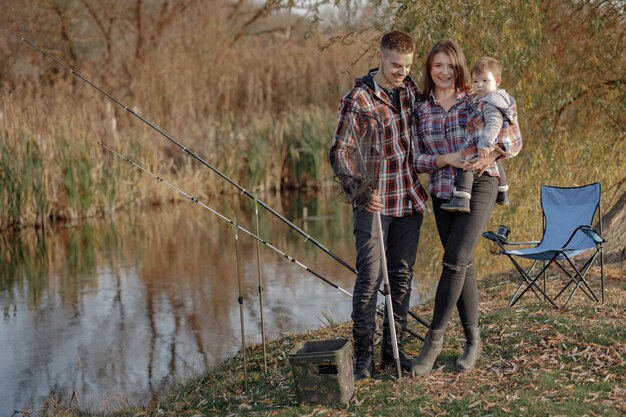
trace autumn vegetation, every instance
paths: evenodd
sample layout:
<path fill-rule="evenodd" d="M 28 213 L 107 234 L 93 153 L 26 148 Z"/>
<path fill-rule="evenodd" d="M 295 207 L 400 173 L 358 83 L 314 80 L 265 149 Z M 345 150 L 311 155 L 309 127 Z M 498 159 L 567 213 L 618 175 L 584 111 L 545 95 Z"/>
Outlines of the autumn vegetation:
<path fill-rule="evenodd" d="M 571 186 L 601 181 L 604 212 L 611 212 L 615 228 L 617 261 L 623 261 L 626 172 L 626 11 L 623 2 L 612 0 L 505 0 L 501 1 L 421 0 L 306 2 L 275 0 L 253 3 L 242 0 L 31 0 L 4 0 L 0 9 L 0 26 L 32 41 L 168 133 L 237 182 L 254 191 L 283 192 L 304 188 L 322 193 L 333 180 L 326 156 L 340 99 L 355 78 L 375 64 L 376 41 L 384 30 L 394 27 L 413 33 L 417 46 L 412 77 L 421 82 L 421 64 L 433 43 L 446 36 L 460 42 L 470 63 L 484 55 L 496 56 L 505 66 L 502 85 L 517 99 L 525 148 L 517 158 L 507 162 L 512 204 L 498 219 L 517 231 L 518 240 L 536 239 L 540 220 L 539 187 L 543 184 Z M 170 189 L 159 186 L 97 145 L 100 141 L 201 198 L 237 191 L 133 116 L 4 30 L 0 30 L 0 231 L 63 223 L 78 224 L 91 217 L 100 217 L 178 201 Z M 547 350 L 562 359 L 561 341 L 574 353 L 566 362 L 569 380 L 561 380 L 555 367 L 553 375 L 523 374 L 515 382 L 521 391 L 490 392 L 494 384 L 488 381 L 459 398 L 443 398 L 469 415 L 509 415 L 504 404 L 529 408 L 527 415 L 558 414 L 558 409 L 536 407 L 530 388 L 571 389 L 582 400 L 607 402 L 591 410 L 600 415 L 619 415 L 614 399 L 625 395 L 611 387 L 624 372 L 611 345 L 617 341 L 623 349 L 623 326 L 609 327 L 624 321 L 619 299 L 600 313 L 613 315 L 597 326 L 607 326 L 612 331 L 562 340 L 570 330 L 583 331 L 579 325 L 529 307 L 545 324 L 545 334 L 531 333 L 530 338 L 545 341 Z M 487 338 L 509 352 L 487 351 L 487 358 L 502 357 L 500 373 L 522 363 L 513 353 L 513 340 L 526 335 L 520 316 L 487 309 Z M 586 378 L 575 373 L 584 353 L 591 363 L 600 356 L 604 381 L 589 382 L 597 396 L 579 391 Z M 277 364 L 275 381 L 280 391 L 263 391 L 264 399 L 290 405 L 285 362 Z M 431 400 L 440 382 L 430 381 L 420 389 L 420 414 L 437 415 L 444 403 Z M 236 414 L 242 409 L 215 403 L 199 406 L 200 412 Z M 379 395 L 402 398 L 408 386 L 393 385 Z M 241 382 L 234 375 L 213 393 L 221 395 Z M 212 373 L 186 390 L 203 389 L 215 377 Z M 224 397 L 238 407 L 258 407 L 236 397 Z M 466 389 L 474 380 L 458 382 L 444 372 L 445 380 Z M 276 415 L 316 414 L 314 407 Z M 623 276 L 613 291 L 623 295 Z M 164 415 L 179 415 L 175 404 Z M 572 414 L 583 413 L 571 400 Z M 259 405 L 259 416 L 273 409 Z M 140 416 L 159 410 L 134 410 Z M 376 383 L 364 389 L 377 391 Z M 284 391 L 283 398 L 269 397 Z"/>
<path fill-rule="evenodd" d="M 171 135 L 248 189 L 281 191 L 303 187 L 318 188 L 332 182 L 326 155 L 339 99 L 354 79 L 372 65 L 377 36 L 389 26 L 411 31 L 418 43 L 413 76 L 420 81 L 424 56 L 435 41 L 446 36 L 461 42 L 470 62 L 485 54 L 498 57 L 505 65 L 503 86 L 517 98 L 525 143 L 524 152 L 509 164 L 514 204 L 508 214 L 511 219 L 538 215 L 537 195 L 540 184 L 572 185 L 602 181 L 605 208 L 611 207 L 624 191 L 624 112 L 624 10 L 619 1 L 544 1 L 522 0 L 499 2 L 434 1 L 340 2 L 339 7 L 294 8 L 295 4 L 272 1 L 262 4 L 216 0 L 145 1 L 37 0 L 27 9 L 20 1 L 6 0 L 0 13 L 1 25 L 31 40 Z M 172 193 L 140 179 L 139 173 L 121 164 L 96 145 L 101 141 L 202 197 L 234 190 L 120 107 L 3 30 L 0 40 L 0 159 L 0 225 L 2 229 L 64 221 L 79 223 L 81 219 L 171 201 Z"/>

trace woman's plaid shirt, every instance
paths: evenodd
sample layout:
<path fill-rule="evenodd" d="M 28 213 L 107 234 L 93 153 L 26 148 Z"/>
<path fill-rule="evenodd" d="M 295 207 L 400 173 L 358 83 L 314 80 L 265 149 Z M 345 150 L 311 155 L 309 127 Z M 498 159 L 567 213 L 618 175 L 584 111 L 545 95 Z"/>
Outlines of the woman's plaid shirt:
<path fill-rule="evenodd" d="M 442 168 L 437 167 L 436 160 L 438 155 L 457 152 L 464 148 L 464 144 L 466 140 L 466 126 L 472 111 L 471 102 L 471 97 L 464 93 L 459 93 L 457 97 L 457 103 L 446 112 L 443 107 L 436 102 L 432 94 L 427 98 L 418 100 L 415 107 L 414 118 L 417 133 L 414 142 L 415 155 L 414 165 L 419 172 L 431 173 L 428 188 L 429 193 L 440 198 L 451 198 L 456 176 L 456 169 L 450 165 Z M 496 164 L 494 163 L 485 168 L 485 173 L 492 176 L 498 176 Z"/>
<path fill-rule="evenodd" d="M 472 97 L 464 93 L 459 93 L 457 97 L 457 103 L 446 112 L 431 94 L 427 99 L 419 99 L 416 103 L 414 115 L 414 120 L 417 132 L 414 143 L 415 154 L 414 165 L 419 172 L 431 173 L 428 189 L 429 193 L 437 197 L 447 199 L 452 197 L 452 192 L 455 183 L 456 169 L 450 165 L 439 169 L 436 164 L 437 155 L 457 152 L 463 149 L 467 140 L 467 132 L 466 128 L 469 120 L 476 117 L 475 109 L 472 103 Z M 491 176 L 500 177 L 495 162 L 484 168 L 484 173 Z M 499 158 L 503 159 L 514 155 L 514 154 Z"/>
<path fill-rule="evenodd" d="M 337 126 L 330 152 L 330 163 L 337 177 L 347 192 L 350 187 L 343 174 L 353 174 L 358 177 L 355 155 L 359 149 L 360 127 L 363 123 L 368 124 L 363 130 L 376 126 L 380 134 L 374 135 L 373 141 L 383 141 L 382 157 L 376 158 L 374 172 L 377 179 L 375 190 L 381 198 L 384 204 L 383 215 L 398 217 L 409 215 L 415 210 L 420 213 L 426 210 L 427 195 L 418 178 L 418 174 L 412 163 L 414 158 L 412 145 L 415 127 L 412 121 L 412 110 L 416 101 L 417 88 L 411 78 L 407 77 L 399 89 L 400 109 L 396 109 L 389 97 L 374 84 L 372 75 L 376 73 L 372 72 L 367 76 L 356 80 L 354 86 L 343 98 L 339 110 Z"/>

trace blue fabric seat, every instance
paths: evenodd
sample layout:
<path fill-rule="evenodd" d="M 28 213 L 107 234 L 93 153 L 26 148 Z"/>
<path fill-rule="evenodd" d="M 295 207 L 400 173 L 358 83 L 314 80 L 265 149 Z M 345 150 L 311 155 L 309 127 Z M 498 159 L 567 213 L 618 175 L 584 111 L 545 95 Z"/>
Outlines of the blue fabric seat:
<path fill-rule="evenodd" d="M 522 277 L 520 283 L 508 305 L 513 306 L 529 289 L 539 298 L 545 300 L 558 309 L 557 300 L 570 286 L 575 285 L 562 307 L 566 307 L 578 289 L 585 293 L 590 300 L 600 302 L 587 279 L 587 275 L 595 260 L 599 257 L 601 270 L 601 299 L 604 303 L 604 268 L 602 248 L 606 240 L 602 237 L 601 192 L 600 182 L 578 187 L 563 187 L 541 186 L 541 204 L 543 215 L 543 236 L 540 242 L 507 242 L 502 236 L 490 231 L 483 234 L 484 237 L 496 243 L 499 247 L 499 254 L 507 255 Z M 569 278 L 566 285 L 554 297 L 550 297 L 546 289 L 546 271 L 553 265 L 561 269 Z M 515 258 L 522 258 L 532 260 L 532 264 L 528 269 L 524 269 Z M 592 225 L 596 212 L 598 217 L 598 231 Z M 532 275 L 539 261 L 543 266 L 536 274 Z M 530 246 L 520 249 L 507 249 L 506 246 Z M 543 275 L 543 289 L 536 283 Z M 582 265 L 575 262 L 574 258 L 582 259 Z M 588 258 L 583 258 L 586 253 L 590 254 Z"/>

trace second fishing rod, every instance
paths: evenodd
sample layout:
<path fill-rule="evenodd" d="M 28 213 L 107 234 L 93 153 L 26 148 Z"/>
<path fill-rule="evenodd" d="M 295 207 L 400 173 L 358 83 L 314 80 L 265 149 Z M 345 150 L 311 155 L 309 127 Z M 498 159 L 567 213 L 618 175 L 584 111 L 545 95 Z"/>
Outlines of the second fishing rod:
<path fill-rule="evenodd" d="M 148 175 L 154 178 L 160 183 L 165 185 L 174 190 L 192 202 L 207 210 L 221 219 L 231 224 L 235 229 L 240 231 L 282 256 L 282 257 L 304 269 L 306 271 L 327 284 L 347 295 L 353 297 L 351 293 L 286 253 L 261 237 L 238 224 L 233 220 L 205 204 L 193 196 L 144 167 L 133 161 L 126 156 L 119 153 L 105 144 L 99 142 L 98 145 L 107 151 L 137 168 Z M 428 327 L 430 324 L 418 315 L 411 312 L 410 314 L 421 324 Z M 423 336 L 407 327 L 406 332 L 421 340 L 425 340 Z M 383 311 L 377 311 L 380 316 L 384 315 Z M 383 291 L 379 289 L 380 294 L 386 295 Z M 400 317 L 394 316 L 396 320 Z"/>
<path fill-rule="evenodd" d="M 0 24 L 0 29 L 26 44 L 31 48 L 39 52 L 66 70 L 72 75 L 84 82 L 110 100 L 110 101 L 119 106 L 148 126 L 182 150 L 183 152 L 214 172 L 249 198 L 255 201 L 261 206 L 277 218 L 304 237 L 306 241 L 310 242 L 342 265 L 350 271 L 356 274 L 356 269 L 295 224 L 274 209 L 242 186 L 233 180 L 210 163 L 186 147 L 171 135 L 160 128 L 140 114 L 120 101 L 95 83 L 86 78 L 69 66 L 34 43 L 22 36 L 6 28 Z"/>
<path fill-rule="evenodd" d="M 181 144 L 179 141 L 131 108 L 126 105 L 96 84 L 83 76 L 72 68 L 31 41 L 8 29 L 0 24 L 0 30 L 4 31 L 33 49 L 39 52 L 97 91 L 154 130 L 162 136 L 182 150 L 186 154 L 213 171 L 249 198 L 253 200 L 259 205 L 264 208 L 273 215 L 305 238 L 305 242 L 310 242 L 354 274 L 357 273 L 356 269 L 288 219 L 216 168 L 211 164 Z M 413 312 L 409 312 L 410 315 L 424 326 L 429 327 L 430 323 Z"/>

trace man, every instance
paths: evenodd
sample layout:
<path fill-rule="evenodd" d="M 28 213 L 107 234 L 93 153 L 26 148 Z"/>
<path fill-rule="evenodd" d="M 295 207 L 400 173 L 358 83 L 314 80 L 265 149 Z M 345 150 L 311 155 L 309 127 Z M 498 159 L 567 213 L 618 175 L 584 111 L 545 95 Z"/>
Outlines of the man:
<path fill-rule="evenodd" d="M 377 295 L 382 280 L 381 267 L 381 251 L 373 213 L 380 212 L 385 244 L 393 310 L 396 317 L 396 328 L 401 366 L 406 372 L 411 369 L 412 359 L 402 351 L 402 330 L 406 328 L 409 308 L 412 276 L 427 194 L 419 182 L 416 171 L 412 167 L 412 129 L 411 116 L 418 89 L 408 74 L 412 65 L 415 46 L 411 36 L 401 31 L 396 30 L 383 34 L 377 54 L 379 68 L 370 70 L 368 75 L 356 80 L 352 89 L 343 97 L 339 111 L 338 122 L 330 152 L 330 162 L 336 176 L 353 204 L 357 276 L 354 289 L 352 314 L 355 357 L 354 381 L 373 376 L 374 367 L 373 350 Z M 391 365 L 394 361 L 388 317 L 385 317 L 383 325 L 382 362 L 383 367 Z"/>

